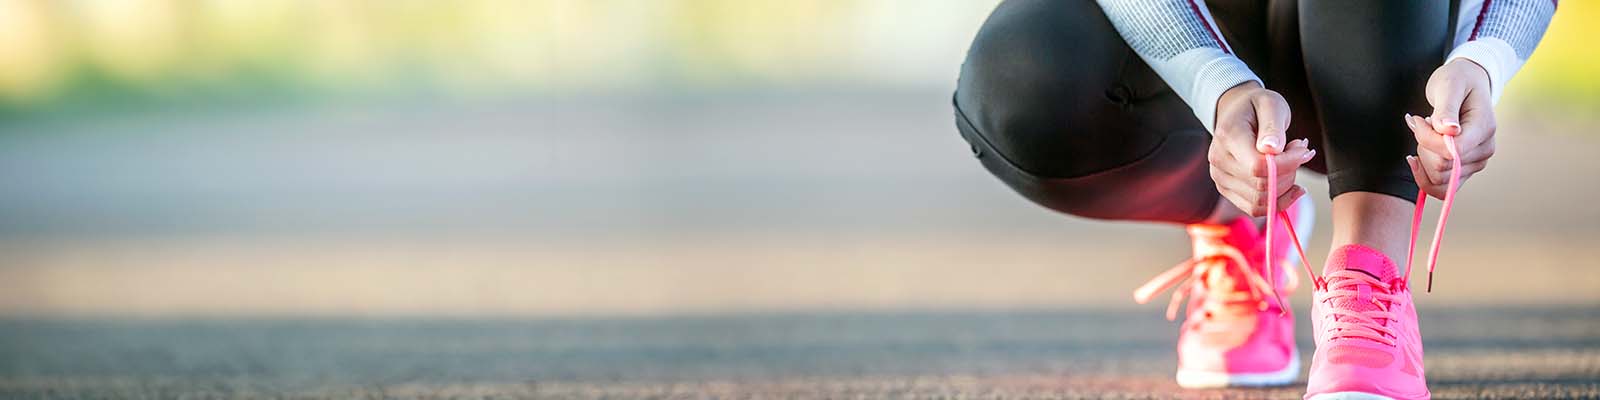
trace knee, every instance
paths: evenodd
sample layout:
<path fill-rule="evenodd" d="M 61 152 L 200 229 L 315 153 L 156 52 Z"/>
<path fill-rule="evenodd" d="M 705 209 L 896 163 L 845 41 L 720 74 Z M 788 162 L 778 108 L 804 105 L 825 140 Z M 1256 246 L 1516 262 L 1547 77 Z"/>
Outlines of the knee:
<path fill-rule="evenodd" d="M 1096 159 L 1116 158 L 1152 143 L 1127 135 L 1115 121 L 1128 112 L 1116 99 L 1124 63 L 1134 56 L 1093 2 L 1038 0 L 1010 0 L 997 7 L 975 37 L 962 66 L 954 101 L 959 123 L 969 124 L 974 137 L 987 141 L 995 155 L 1034 175 L 1045 177 L 1069 177 L 1108 167 Z"/>
<path fill-rule="evenodd" d="M 1104 102 L 1104 91 L 1115 83 L 1123 58 L 1127 56 L 1126 46 L 1093 2 L 1042 0 L 1010 0 L 999 5 L 977 32 L 961 67 L 956 96 L 957 105 L 975 119 L 974 123 L 987 132 L 998 132 L 1003 124 L 1015 122 L 1043 122 L 1026 120 L 1070 111 L 1075 108 Z"/>

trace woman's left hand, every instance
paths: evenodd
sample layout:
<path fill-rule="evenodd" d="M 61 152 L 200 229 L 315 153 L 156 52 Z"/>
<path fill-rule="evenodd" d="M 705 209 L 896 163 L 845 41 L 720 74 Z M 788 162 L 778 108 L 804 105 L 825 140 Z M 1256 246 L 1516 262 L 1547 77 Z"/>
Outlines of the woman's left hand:
<path fill-rule="evenodd" d="M 1452 167 L 1451 156 L 1445 146 L 1444 140 L 1454 139 L 1461 159 L 1460 179 L 1464 182 L 1467 178 L 1484 169 L 1488 160 L 1495 152 L 1494 137 L 1496 126 L 1488 74 L 1480 65 L 1465 59 L 1455 59 L 1435 70 L 1429 79 L 1425 91 L 1426 97 L 1433 109 L 1432 115 L 1426 118 L 1407 114 L 1405 118 L 1418 143 L 1417 156 L 1406 158 L 1417 183 L 1428 195 L 1441 199 L 1445 196 Z"/>

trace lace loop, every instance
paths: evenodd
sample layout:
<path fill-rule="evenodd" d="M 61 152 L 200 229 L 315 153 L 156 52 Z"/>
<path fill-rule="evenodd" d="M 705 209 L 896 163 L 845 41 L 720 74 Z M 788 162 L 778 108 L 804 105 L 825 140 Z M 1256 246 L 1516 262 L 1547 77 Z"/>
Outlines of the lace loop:
<path fill-rule="evenodd" d="M 1395 294 L 1397 287 L 1381 281 L 1365 273 L 1351 270 L 1333 271 L 1327 275 L 1328 281 L 1332 282 L 1326 290 L 1327 295 L 1321 301 L 1337 301 L 1370 302 L 1379 306 L 1376 310 L 1355 311 L 1344 307 L 1330 307 L 1324 316 L 1326 324 L 1323 331 L 1329 339 L 1340 338 L 1364 338 L 1391 346 L 1395 344 L 1396 332 L 1386 323 L 1395 319 L 1390 309 L 1393 304 L 1402 300 L 1401 296 Z M 1384 291 L 1372 291 L 1371 288 L 1382 288 Z"/>
<path fill-rule="evenodd" d="M 1221 241 L 1226 232 L 1217 227 L 1198 225 L 1189 227 L 1190 234 L 1196 237 L 1195 246 L 1195 256 L 1158 275 L 1134 291 L 1134 300 L 1140 304 L 1147 303 L 1164 290 L 1172 287 L 1173 291 L 1166 313 L 1167 320 L 1176 320 L 1177 310 L 1197 283 L 1203 281 L 1207 272 L 1216 269 L 1233 266 L 1244 276 L 1249 292 L 1249 298 L 1265 306 L 1260 301 L 1269 295 L 1281 299 L 1273 285 L 1250 266 L 1245 256 L 1240 250 Z M 1232 299 L 1212 299 L 1216 300 L 1234 300 Z"/>
<path fill-rule="evenodd" d="M 1277 197 L 1277 168 L 1274 154 L 1263 154 L 1267 173 L 1267 221 L 1265 225 L 1264 241 L 1265 247 L 1263 264 L 1268 266 L 1268 279 L 1275 283 L 1272 266 L 1274 242 L 1274 219 L 1281 220 L 1289 236 L 1304 268 L 1316 287 L 1321 288 L 1326 285 L 1311 271 L 1309 260 L 1306 256 L 1297 234 L 1286 210 L 1278 210 Z M 1287 304 L 1280 295 L 1277 296 L 1278 304 Z M 1286 307 L 1280 309 L 1280 313 L 1287 313 Z M 1289 274 L 1289 280 L 1294 281 L 1293 274 Z"/>

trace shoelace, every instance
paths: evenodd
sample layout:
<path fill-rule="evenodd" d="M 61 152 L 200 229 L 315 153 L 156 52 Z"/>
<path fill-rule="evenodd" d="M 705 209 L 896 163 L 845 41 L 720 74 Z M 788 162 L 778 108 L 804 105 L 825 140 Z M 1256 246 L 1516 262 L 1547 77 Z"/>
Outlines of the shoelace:
<path fill-rule="evenodd" d="M 1430 248 L 1427 268 L 1428 276 L 1427 292 L 1431 292 L 1432 283 L 1438 254 L 1441 244 L 1443 235 L 1459 184 L 1461 166 L 1460 155 L 1455 142 L 1455 137 L 1446 135 L 1444 142 L 1445 146 L 1451 157 L 1452 168 L 1435 233 Z M 1419 233 L 1422 215 L 1428 195 L 1425 190 L 1419 188 L 1408 247 L 1406 272 L 1403 280 L 1409 283 L 1413 264 L 1413 253 Z"/>
<path fill-rule="evenodd" d="M 1351 337 L 1368 339 L 1392 346 L 1396 335 L 1393 329 L 1378 321 L 1378 319 L 1393 320 L 1394 316 L 1387 305 L 1401 300 L 1400 296 L 1394 294 L 1398 289 L 1363 272 L 1351 270 L 1339 270 L 1326 275 L 1333 283 L 1325 289 L 1328 295 L 1323 301 L 1333 301 L 1337 299 L 1351 297 L 1358 301 L 1383 301 L 1386 306 L 1373 310 L 1359 311 L 1330 307 L 1323 316 L 1327 324 L 1323 328 L 1329 339 Z M 1372 287 L 1389 288 L 1384 292 L 1373 291 Z"/>
<path fill-rule="evenodd" d="M 1309 265 L 1309 260 L 1306 256 L 1299 239 L 1287 212 L 1278 208 L 1276 195 L 1269 195 L 1267 199 L 1267 221 L 1264 231 L 1265 243 L 1264 248 L 1264 265 L 1268 265 L 1268 274 L 1270 280 L 1273 274 L 1271 266 L 1274 245 L 1271 241 L 1274 237 L 1274 219 L 1281 221 L 1284 225 L 1298 254 L 1302 265 L 1308 273 L 1308 277 L 1315 278 Z M 1275 156 L 1271 154 L 1263 154 L 1267 172 L 1267 193 L 1277 194 L 1277 168 L 1275 162 Z M 1277 300 L 1281 304 L 1286 304 L 1280 295 Z"/>
<path fill-rule="evenodd" d="M 1194 243 L 1194 256 L 1154 278 L 1134 291 L 1134 299 L 1140 304 L 1145 304 L 1157 294 L 1168 288 L 1174 288 L 1166 313 L 1167 320 L 1174 320 L 1179 306 L 1184 298 L 1198 282 L 1203 281 L 1207 272 L 1214 269 L 1227 268 L 1231 263 L 1243 275 L 1250 290 L 1249 299 L 1258 303 L 1258 308 L 1264 310 L 1267 304 L 1261 300 L 1265 294 L 1270 293 L 1281 300 L 1271 282 L 1249 267 L 1246 257 L 1237 248 L 1222 242 L 1221 236 L 1226 235 L 1222 228 L 1203 226 L 1191 226 L 1188 231 L 1198 239 Z M 1219 301 L 1238 301 L 1235 299 L 1207 299 Z"/>

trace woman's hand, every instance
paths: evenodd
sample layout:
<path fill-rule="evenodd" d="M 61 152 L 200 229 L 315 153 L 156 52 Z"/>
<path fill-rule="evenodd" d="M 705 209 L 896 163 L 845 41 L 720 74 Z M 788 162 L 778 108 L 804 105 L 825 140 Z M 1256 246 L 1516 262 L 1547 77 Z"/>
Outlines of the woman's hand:
<path fill-rule="evenodd" d="M 1287 103 L 1278 93 L 1265 89 L 1252 80 L 1236 86 L 1226 91 L 1218 100 L 1214 132 L 1208 155 L 1211 176 L 1222 196 L 1247 214 L 1258 217 L 1266 215 L 1266 196 L 1277 196 L 1279 204 L 1289 204 L 1306 193 L 1305 188 L 1294 184 L 1295 174 L 1301 165 L 1311 160 L 1315 153 L 1304 139 L 1287 144 L 1285 131 L 1290 121 L 1290 111 Z M 1267 170 L 1263 154 L 1276 154 L 1278 193 L 1267 193 Z"/>
<path fill-rule="evenodd" d="M 1442 199 L 1445 195 L 1452 168 L 1451 157 L 1444 144 L 1447 135 L 1456 142 L 1461 164 L 1460 179 L 1464 182 L 1467 178 L 1484 169 L 1488 160 L 1495 152 L 1494 136 L 1496 128 L 1488 74 L 1480 65 L 1465 59 L 1456 59 L 1436 69 L 1428 81 L 1425 92 L 1427 100 L 1433 107 L 1432 115 L 1425 118 L 1407 114 L 1405 118 L 1418 143 L 1417 156 L 1406 158 L 1417 183 L 1428 195 Z"/>

